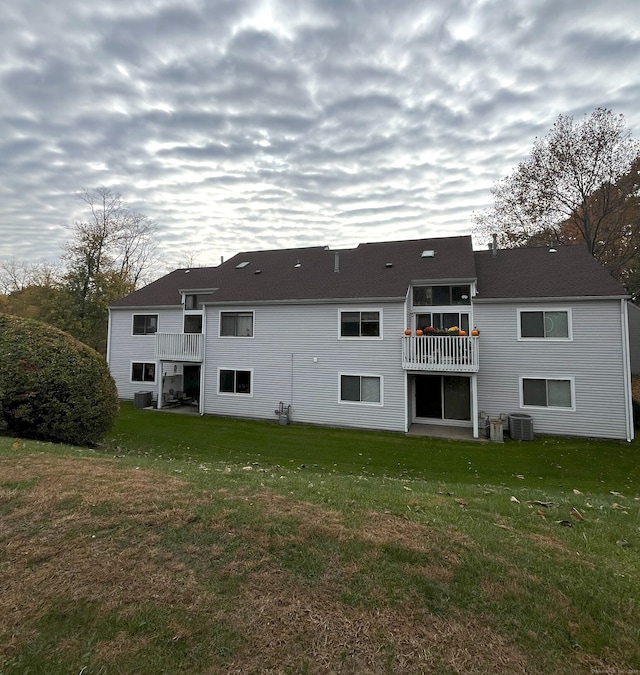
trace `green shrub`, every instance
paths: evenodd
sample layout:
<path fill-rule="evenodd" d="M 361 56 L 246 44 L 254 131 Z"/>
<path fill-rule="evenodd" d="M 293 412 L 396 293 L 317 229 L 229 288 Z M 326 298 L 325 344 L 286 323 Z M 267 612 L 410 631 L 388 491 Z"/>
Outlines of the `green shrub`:
<path fill-rule="evenodd" d="M 22 437 L 83 445 L 93 445 L 110 429 L 117 416 L 118 408 L 117 390 L 103 357 L 71 336 L 55 328 L 33 320 L 0 314 L 0 431 Z"/>

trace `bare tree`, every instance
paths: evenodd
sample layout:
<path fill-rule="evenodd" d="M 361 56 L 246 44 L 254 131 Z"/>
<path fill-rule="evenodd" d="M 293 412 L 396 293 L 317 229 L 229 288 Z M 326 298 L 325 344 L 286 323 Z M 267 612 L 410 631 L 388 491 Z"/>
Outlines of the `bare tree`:
<path fill-rule="evenodd" d="M 63 278 L 63 285 L 73 303 L 76 318 L 75 325 L 68 329 L 92 346 L 102 350 L 106 331 L 107 308 L 110 303 L 136 289 L 153 262 L 156 245 L 155 236 L 158 226 L 146 216 L 132 211 L 126 205 L 121 195 L 105 187 L 84 190 L 76 196 L 88 206 L 89 215 L 86 220 L 74 222 L 71 226 L 72 240 L 65 245 L 63 258 L 67 270 Z"/>
<path fill-rule="evenodd" d="M 29 287 L 34 286 L 52 287 L 57 284 L 60 278 L 60 272 L 58 268 L 45 260 L 33 263 L 22 260 L 18 260 L 13 257 L 4 261 L 0 261 L 0 293 L 9 294 L 24 290 Z"/>
<path fill-rule="evenodd" d="M 531 152 L 512 173 L 493 187 L 494 207 L 475 215 L 475 235 L 487 238 L 495 231 L 502 246 L 511 247 L 537 243 L 571 243 L 584 242 L 592 255 L 609 267 L 614 275 L 620 277 L 640 239 L 637 208 L 631 208 L 638 198 L 637 161 L 640 156 L 640 145 L 625 127 L 624 116 L 599 108 L 576 123 L 571 116 L 560 115 L 546 137 L 535 142 Z M 630 236 L 635 242 L 633 246 L 628 246 Z"/>

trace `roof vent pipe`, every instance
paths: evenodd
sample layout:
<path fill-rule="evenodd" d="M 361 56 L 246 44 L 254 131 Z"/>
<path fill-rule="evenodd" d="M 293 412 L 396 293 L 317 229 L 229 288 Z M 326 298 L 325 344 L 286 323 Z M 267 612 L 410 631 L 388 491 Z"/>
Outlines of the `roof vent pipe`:
<path fill-rule="evenodd" d="M 493 257 L 496 257 L 497 253 L 497 233 L 493 233 L 492 236 L 492 242 L 491 246 L 492 254 Z"/>
<path fill-rule="evenodd" d="M 334 272 L 338 272 L 340 271 L 340 267 L 339 254 L 338 252 L 335 253 L 334 264 Z"/>

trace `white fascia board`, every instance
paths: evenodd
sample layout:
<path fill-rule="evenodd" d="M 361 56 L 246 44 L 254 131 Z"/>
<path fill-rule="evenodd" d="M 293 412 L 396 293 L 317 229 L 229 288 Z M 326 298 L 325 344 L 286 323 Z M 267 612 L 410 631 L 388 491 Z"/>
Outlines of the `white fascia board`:
<path fill-rule="evenodd" d="M 249 306 L 272 305 L 298 305 L 321 304 L 338 304 L 343 305 L 348 304 L 355 305 L 365 303 L 383 303 L 396 302 L 400 303 L 406 301 L 404 296 L 395 297 L 349 298 L 306 299 L 280 299 L 252 301 L 248 300 L 238 301 L 229 300 L 221 301 L 213 301 L 203 302 L 203 305 L 210 306 Z"/>
<path fill-rule="evenodd" d="M 568 303 L 588 301 L 619 301 L 627 298 L 630 296 L 577 296 L 573 297 L 569 296 L 539 297 L 509 298 L 480 298 L 476 295 L 473 299 L 473 304 L 502 304 L 525 303 L 564 303 Z"/>

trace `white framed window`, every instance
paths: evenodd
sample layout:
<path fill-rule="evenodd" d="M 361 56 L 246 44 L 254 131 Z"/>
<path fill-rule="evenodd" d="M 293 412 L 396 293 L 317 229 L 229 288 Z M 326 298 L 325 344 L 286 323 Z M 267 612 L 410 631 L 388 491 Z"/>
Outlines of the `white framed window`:
<path fill-rule="evenodd" d="M 423 312 L 415 314 L 415 329 L 419 329 L 423 330 L 430 326 L 438 330 L 447 330 L 452 327 L 456 326 L 462 330 L 469 334 L 470 322 L 468 312 Z"/>
<path fill-rule="evenodd" d="M 134 314 L 132 321 L 132 335 L 152 335 L 156 333 L 158 329 L 158 314 Z"/>
<path fill-rule="evenodd" d="M 352 309 L 339 310 L 339 338 L 369 338 L 378 339 L 382 338 L 382 310 L 378 309 L 368 310 Z"/>
<path fill-rule="evenodd" d="M 553 408 L 567 410 L 575 410 L 575 390 L 574 379 L 570 377 L 559 378 L 520 377 L 520 385 L 521 407 L 544 408 Z"/>
<path fill-rule="evenodd" d="M 339 401 L 345 403 L 354 403 L 372 405 L 382 405 L 383 377 L 376 375 L 354 374 L 348 373 L 339 373 Z"/>
<path fill-rule="evenodd" d="M 252 390 L 253 370 L 248 369 L 218 368 L 218 393 L 226 395 L 236 395 L 253 396 Z"/>
<path fill-rule="evenodd" d="M 561 340 L 568 341 L 572 340 L 572 318 L 570 309 L 539 309 L 518 309 L 518 338 L 522 340 Z"/>
<path fill-rule="evenodd" d="M 131 362 L 131 382 L 135 382 L 156 383 L 156 364 L 152 362 Z"/>
<path fill-rule="evenodd" d="M 220 337 L 253 337 L 254 331 L 254 311 L 220 311 Z"/>

